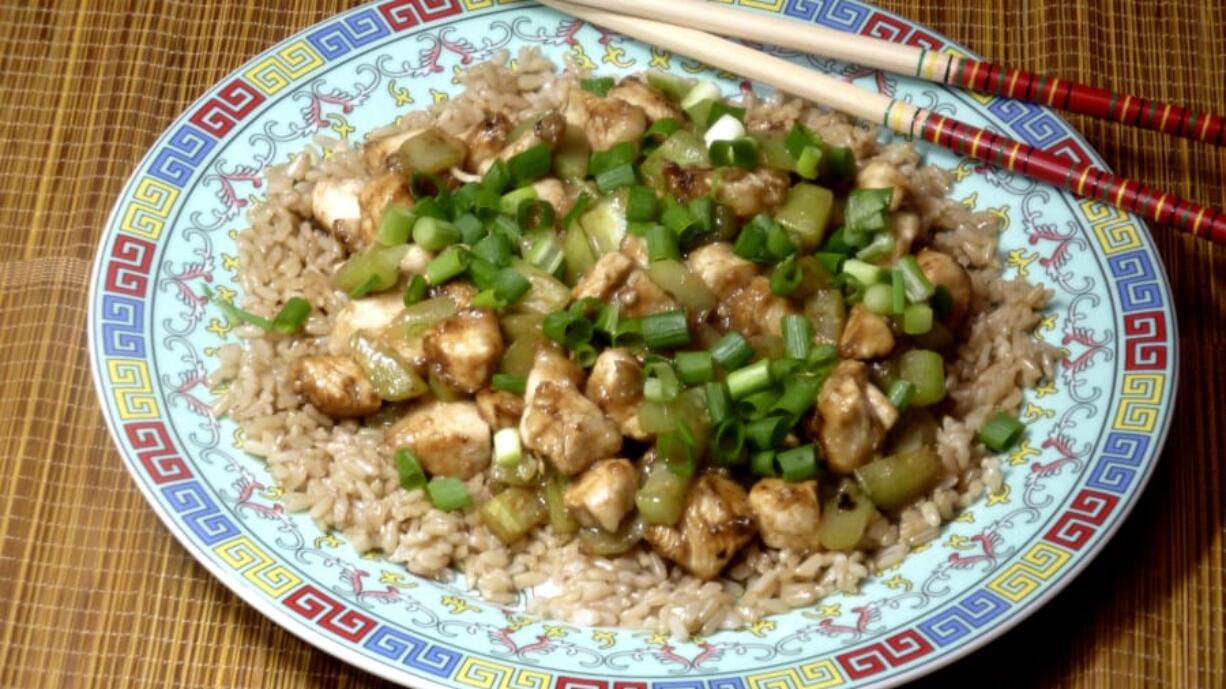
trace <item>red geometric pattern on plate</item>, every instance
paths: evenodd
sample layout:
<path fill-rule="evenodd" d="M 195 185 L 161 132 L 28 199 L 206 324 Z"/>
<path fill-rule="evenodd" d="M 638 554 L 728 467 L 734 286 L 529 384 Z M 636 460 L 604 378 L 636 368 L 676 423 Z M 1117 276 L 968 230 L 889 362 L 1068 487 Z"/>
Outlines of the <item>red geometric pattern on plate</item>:
<path fill-rule="evenodd" d="M 1051 542 L 1079 551 L 1104 522 L 1117 505 L 1119 497 L 1090 489 L 1082 489 L 1071 503 L 1069 508 L 1056 522 L 1043 538 Z"/>
<path fill-rule="evenodd" d="M 356 643 L 366 636 L 376 625 L 375 620 L 347 607 L 313 586 L 308 584 L 294 591 L 282 602 L 286 607 L 298 614 L 314 622 L 319 626 L 349 641 Z"/>
<path fill-rule="evenodd" d="M 923 48 L 933 51 L 937 51 L 944 47 L 945 43 L 940 39 L 922 30 L 917 28 L 905 42 L 906 44 Z"/>
<path fill-rule="evenodd" d="M 190 121 L 214 136 L 220 138 L 226 135 L 235 125 L 249 114 L 266 99 L 255 87 L 240 79 L 235 79 L 202 105 L 191 117 Z"/>
<path fill-rule="evenodd" d="M 124 426 L 124 433 L 153 482 L 159 484 L 191 478 L 192 474 L 186 463 L 175 450 L 165 425 L 159 421 L 129 423 Z"/>
<path fill-rule="evenodd" d="M 847 673 L 850 679 L 854 680 L 873 675 L 909 662 L 930 653 L 933 649 L 932 644 L 912 628 L 889 637 L 882 642 L 873 643 L 837 656 L 837 660 Z"/>
<path fill-rule="evenodd" d="M 907 23 L 880 12 L 874 12 L 860 30 L 861 34 L 901 44 L 912 29 Z"/>
<path fill-rule="evenodd" d="M 415 26 L 460 13 L 461 7 L 458 0 L 393 0 L 378 6 L 379 11 L 383 15 L 394 31 L 398 32 Z"/>
<path fill-rule="evenodd" d="M 609 689 L 609 681 L 602 679 L 573 677 L 561 675 L 557 677 L 554 689 Z M 646 689 L 646 683 L 618 680 L 613 680 L 612 689 Z"/>
<path fill-rule="evenodd" d="M 151 242 L 124 234 L 117 234 L 106 268 L 105 285 L 106 291 L 137 297 L 144 297 L 148 284 L 148 278 L 154 255 L 155 245 Z"/>
<path fill-rule="evenodd" d="M 1128 314 L 1124 316 L 1124 330 L 1126 350 L 1125 370 L 1164 370 L 1167 365 L 1168 355 L 1166 318 L 1162 311 L 1148 311 Z"/>

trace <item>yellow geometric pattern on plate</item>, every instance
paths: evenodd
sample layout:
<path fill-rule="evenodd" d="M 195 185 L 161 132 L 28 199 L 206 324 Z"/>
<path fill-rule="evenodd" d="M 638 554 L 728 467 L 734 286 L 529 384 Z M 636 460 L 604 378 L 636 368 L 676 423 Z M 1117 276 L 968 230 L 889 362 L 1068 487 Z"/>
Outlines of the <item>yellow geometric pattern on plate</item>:
<path fill-rule="evenodd" d="M 1113 423 L 1114 429 L 1148 433 L 1153 431 L 1156 425 L 1165 386 L 1165 375 L 1158 373 L 1134 373 L 1124 375 L 1120 390 L 1120 404 Z"/>
<path fill-rule="evenodd" d="M 108 359 L 106 363 L 108 380 L 112 386 L 113 397 L 121 420 L 151 419 L 159 417 L 161 412 L 153 392 L 146 361 L 134 359 Z"/>
<path fill-rule="evenodd" d="M 276 598 L 299 585 L 302 580 L 287 568 L 276 561 L 267 553 L 246 536 L 240 536 L 215 546 L 214 551 L 229 567 L 242 573 L 243 577 L 269 596 Z"/>
<path fill-rule="evenodd" d="M 734 4 L 749 8 L 767 10 L 773 12 L 780 12 L 783 6 L 783 0 L 716 0 L 723 4 Z"/>
<path fill-rule="evenodd" d="M 125 209 L 120 230 L 155 241 L 160 237 L 174 205 L 179 195 L 179 189 L 153 178 L 143 177 L 133 195 L 132 200 Z"/>
<path fill-rule="evenodd" d="M 749 689 L 821 689 L 840 686 L 846 682 L 833 659 L 824 659 L 790 668 L 746 676 Z"/>
<path fill-rule="evenodd" d="M 487 9 L 497 4 L 502 5 L 512 4 L 523 0 L 463 0 L 464 7 L 468 11 Z"/>
<path fill-rule="evenodd" d="M 1014 602 L 1021 600 L 1040 587 L 1043 581 L 1048 579 L 1071 559 L 1072 553 L 1046 543 L 1037 543 L 1028 550 L 1019 561 L 1009 567 L 988 585 L 991 590 Z"/>
<path fill-rule="evenodd" d="M 306 40 L 298 40 L 269 56 L 244 72 L 244 76 L 266 95 L 272 95 L 278 92 L 300 77 L 310 73 L 324 64 L 324 60 L 309 44 Z"/>
<path fill-rule="evenodd" d="M 464 685 L 481 689 L 544 689 L 552 683 L 552 676 L 544 672 L 523 668 L 519 668 L 487 660 L 470 657 L 463 662 L 454 678 L 458 682 Z"/>
<path fill-rule="evenodd" d="M 1141 246 L 1139 230 L 1131 221 L 1128 215 L 1121 209 L 1091 199 L 1080 201 L 1079 207 L 1091 224 L 1092 229 L 1104 253 L 1109 255 Z"/>

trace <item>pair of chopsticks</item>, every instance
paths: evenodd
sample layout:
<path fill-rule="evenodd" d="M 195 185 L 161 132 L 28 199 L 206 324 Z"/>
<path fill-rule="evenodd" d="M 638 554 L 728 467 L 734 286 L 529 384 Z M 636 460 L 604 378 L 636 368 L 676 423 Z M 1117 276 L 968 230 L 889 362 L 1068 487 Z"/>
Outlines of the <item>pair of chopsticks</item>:
<path fill-rule="evenodd" d="M 1226 143 L 1226 121 L 1219 117 L 1027 73 L 941 53 L 735 9 L 699 0 L 617 0 L 617 12 L 598 8 L 608 0 L 540 0 L 543 4 L 588 22 L 740 75 L 864 120 L 878 122 L 893 130 L 1062 188 L 1078 196 L 1097 200 L 1202 238 L 1226 245 L 1226 214 L 1048 152 L 840 80 L 691 27 L 841 59 L 871 67 L 1101 117 L 1212 143 Z"/>

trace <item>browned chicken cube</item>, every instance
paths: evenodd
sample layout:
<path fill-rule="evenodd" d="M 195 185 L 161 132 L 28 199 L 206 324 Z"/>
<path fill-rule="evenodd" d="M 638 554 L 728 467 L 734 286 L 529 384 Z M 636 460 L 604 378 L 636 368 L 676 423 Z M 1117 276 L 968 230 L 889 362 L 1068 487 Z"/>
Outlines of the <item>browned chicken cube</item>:
<path fill-rule="evenodd" d="M 748 171 L 736 167 L 719 169 L 719 183 L 715 192 L 716 200 L 731 209 L 739 218 L 750 218 L 762 212 L 771 213 L 785 202 L 790 185 L 790 179 L 786 172 L 769 168 L 760 168 Z M 667 163 L 662 171 L 666 187 L 681 201 L 685 202 L 710 194 L 717 170 Z"/>
<path fill-rule="evenodd" d="M 504 349 L 501 331 L 497 318 L 490 310 L 466 309 L 437 324 L 425 336 L 423 342 L 424 352 L 431 368 L 450 388 L 470 394 L 474 393 L 488 385 L 498 365 Z"/>
<path fill-rule="evenodd" d="M 769 547 L 810 553 L 820 547 L 820 505 L 817 494 L 817 482 L 812 480 L 795 483 L 789 483 L 781 479 L 768 477 L 760 480 L 750 490 L 748 498 L 762 540 Z"/>
<path fill-rule="evenodd" d="M 511 392 L 490 390 L 482 390 L 476 394 L 475 401 L 482 419 L 495 431 L 505 428 L 518 426 L 525 407 L 523 398 Z"/>
<path fill-rule="evenodd" d="M 773 293 L 770 288 L 769 279 L 763 276 L 756 276 L 750 280 L 746 287 L 734 293 L 718 305 L 717 312 L 724 321 L 728 329 L 736 330 L 747 337 L 762 335 L 779 335 L 782 330 L 782 317 L 796 312 L 796 307 L 787 299 Z"/>
<path fill-rule="evenodd" d="M 624 79 L 607 93 L 609 97 L 624 101 L 641 109 L 652 122 L 662 119 L 671 118 L 680 120 L 682 116 L 680 109 L 663 94 L 651 88 L 640 80 L 634 77 L 629 77 Z"/>
<path fill-rule="evenodd" d="M 452 476 L 467 480 L 484 470 L 489 464 L 491 456 L 491 428 L 480 415 L 477 405 L 471 401 L 448 401 L 428 400 L 414 406 L 406 415 L 387 430 L 387 444 L 394 449 L 404 447 L 409 449 L 417 456 L 426 472 L 433 476 Z"/>
<path fill-rule="evenodd" d="M 351 357 L 342 355 L 305 356 L 296 362 L 293 372 L 295 388 L 314 406 L 328 416 L 339 419 L 366 416 L 379 410 L 382 402 L 361 367 Z"/>
<path fill-rule="evenodd" d="M 888 321 L 885 317 L 872 312 L 861 304 L 856 304 L 851 310 L 839 342 L 839 354 L 844 357 L 865 360 L 878 358 L 886 356 L 895 348 L 895 339 Z"/>
<path fill-rule="evenodd" d="M 577 475 L 597 460 L 615 456 L 621 448 L 622 437 L 616 424 L 604 416 L 600 409 L 574 386 L 566 383 L 543 381 L 536 386 L 527 404 L 520 425 L 520 434 L 525 448 L 550 462 L 560 472 L 567 475 Z"/>
<path fill-rule="evenodd" d="M 621 142 L 639 142 L 647 127 L 647 116 L 642 108 L 617 98 L 603 98 L 582 90 L 576 89 L 570 93 L 566 116 L 567 121 L 582 128 L 593 150 L 598 151 L 606 150 Z"/>
<path fill-rule="evenodd" d="M 623 518 L 634 509 L 636 491 L 638 483 L 638 475 L 635 467 L 629 460 L 618 458 L 598 461 L 567 487 L 564 496 L 564 505 L 573 517 L 582 525 L 588 527 L 597 527 L 609 532 L 616 531 Z"/>
<path fill-rule="evenodd" d="M 870 460 L 881 445 L 897 414 L 890 415 L 884 420 L 876 407 L 885 396 L 868 380 L 869 370 L 865 363 L 845 359 L 839 363 L 824 383 L 819 393 L 816 412 L 810 419 L 809 430 L 821 445 L 826 463 L 833 473 L 846 475 Z"/>
<path fill-rule="evenodd" d="M 682 517 L 676 526 L 651 525 L 645 530 L 644 537 L 656 552 L 682 566 L 693 575 L 706 580 L 715 578 L 740 549 L 752 539 L 756 531 L 753 516 L 745 490 L 737 483 L 719 472 L 708 472 L 698 477 L 688 494 Z"/>
<path fill-rule="evenodd" d="M 718 298 L 725 299 L 737 290 L 746 287 L 757 274 L 757 267 L 751 262 L 734 254 L 732 244 L 724 242 L 714 242 L 697 248 L 690 252 L 686 260 L 687 266 Z"/>
<path fill-rule="evenodd" d="M 475 125 L 465 136 L 468 151 L 465 168 L 473 172 L 484 172 L 506 145 L 508 137 L 513 127 L 509 119 L 502 113 L 495 113 L 487 116 Z"/>
<path fill-rule="evenodd" d="M 594 298 L 617 304 L 624 316 L 633 318 L 678 308 L 677 302 L 653 281 L 632 259 L 620 252 L 612 252 L 601 257 L 580 279 L 572 291 L 572 299 Z"/>
<path fill-rule="evenodd" d="M 957 328 L 964 318 L 969 307 L 972 290 L 971 280 L 966 270 L 952 257 L 945 253 L 929 249 L 922 249 L 916 258 L 921 270 L 932 285 L 945 288 L 949 296 L 950 308 L 943 321 L 949 328 Z"/>
<path fill-rule="evenodd" d="M 598 405 L 608 416 L 619 424 L 622 434 L 640 440 L 647 440 L 650 436 L 643 432 L 638 421 L 638 414 L 643 398 L 643 385 L 642 368 L 637 359 L 625 348 L 612 348 L 602 351 L 593 366 L 586 385 L 586 395 Z"/>

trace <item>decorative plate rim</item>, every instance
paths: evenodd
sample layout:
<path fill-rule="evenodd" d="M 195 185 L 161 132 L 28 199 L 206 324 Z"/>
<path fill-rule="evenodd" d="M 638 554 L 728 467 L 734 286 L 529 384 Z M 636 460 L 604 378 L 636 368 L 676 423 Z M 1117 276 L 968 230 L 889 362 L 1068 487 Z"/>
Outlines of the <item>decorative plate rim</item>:
<path fill-rule="evenodd" d="M 102 374 L 97 299 L 109 243 L 125 200 L 163 143 L 224 84 L 243 75 L 272 53 L 303 39 L 327 24 L 382 5 L 412 3 L 420 14 L 419 0 L 402 0 L 398 3 L 372 0 L 327 17 L 270 45 L 213 83 L 168 124 L 132 170 L 107 218 L 91 268 L 87 327 L 87 342 L 93 382 L 107 429 L 136 485 L 157 516 L 181 545 L 216 579 L 267 618 L 300 639 L 349 664 L 393 682 L 449 689 L 456 680 L 433 678 L 405 666 L 368 657 L 314 627 L 242 582 L 234 571 L 226 570 L 206 554 L 206 548 L 193 543 L 182 523 L 161 506 L 156 490 L 137 470 L 136 462 L 125 449 L 119 421 L 106 403 L 108 388 Z M 1106 523 L 1094 533 L 1094 539 L 1056 579 L 1045 582 L 1038 592 L 1003 619 L 954 648 L 863 686 L 896 686 L 946 667 L 1004 635 L 1060 594 L 1106 547 L 1139 502 L 1161 457 L 1172 424 L 1180 379 L 1180 345 L 1178 337 L 1178 319 L 1166 267 L 1146 222 L 1129 213 L 1125 217 L 1139 232 L 1140 245 L 1156 263 L 1155 278 L 1166 301 L 1163 312 L 1169 320 L 1166 343 L 1170 364 L 1164 394 L 1157 400 L 1162 418 L 1159 426 L 1147 432 L 1154 444 L 1144 452 L 1150 459 L 1135 476 L 1136 486 Z M 975 53 L 920 24 L 863 0 L 852 0 L 914 30 L 921 29 L 953 49 L 977 58 Z M 1061 124 L 1089 158 L 1105 170 L 1111 170 L 1083 136 L 1053 109 L 1040 108 Z M 463 10 L 458 0 L 441 0 L 457 7 L 457 20 L 481 12 L 485 7 L 470 8 L 470 0 L 464 0 Z M 756 0 L 725 0 L 763 9 L 770 9 Z M 496 8 L 501 11 L 535 7 L 533 2 Z M 966 594 L 965 589 L 941 605 L 948 606 Z M 778 0 L 776 12 L 783 13 L 785 0 Z M 518 668 L 521 664 L 512 658 L 505 662 Z M 788 7 L 808 0 L 787 0 Z M 828 0 L 834 8 L 845 0 Z M 792 658 L 793 662 L 803 662 L 806 657 Z M 1111 421 L 1105 420 L 1104 433 Z"/>

